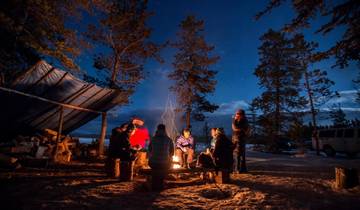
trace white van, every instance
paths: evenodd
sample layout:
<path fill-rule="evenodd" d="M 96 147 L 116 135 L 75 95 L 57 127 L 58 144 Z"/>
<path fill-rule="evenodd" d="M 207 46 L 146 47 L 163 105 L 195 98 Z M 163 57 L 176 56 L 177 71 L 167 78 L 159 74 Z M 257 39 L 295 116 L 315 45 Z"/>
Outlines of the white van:
<path fill-rule="evenodd" d="M 332 128 L 328 129 L 322 129 L 318 131 L 319 143 L 319 148 L 326 153 L 327 156 L 335 156 L 336 152 L 342 153 L 346 153 L 348 156 L 353 157 L 357 155 L 360 151 L 360 128 Z M 316 142 L 314 137 L 312 143 L 313 148 L 316 149 Z"/>

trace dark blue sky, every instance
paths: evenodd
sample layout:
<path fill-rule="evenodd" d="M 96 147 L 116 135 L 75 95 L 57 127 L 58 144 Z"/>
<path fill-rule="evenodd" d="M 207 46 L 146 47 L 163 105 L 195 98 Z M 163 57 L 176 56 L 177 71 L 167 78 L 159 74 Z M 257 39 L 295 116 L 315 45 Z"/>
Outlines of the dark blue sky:
<path fill-rule="evenodd" d="M 231 0 L 218 1 L 212 0 L 183 0 L 179 1 L 157 0 L 149 0 L 149 10 L 156 13 L 148 22 L 153 29 L 152 39 L 157 42 L 162 42 L 175 39 L 179 23 L 188 15 L 193 15 L 205 21 L 205 35 L 207 42 L 215 46 L 214 53 L 220 55 L 222 59 L 212 68 L 219 72 L 216 78 L 218 82 L 216 92 L 208 98 L 217 104 L 232 103 L 243 100 L 249 102 L 255 97 L 261 94 L 261 90 L 257 84 L 258 80 L 252 73 L 258 64 L 258 53 L 257 49 L 261 44 L 259 40 L 260 36 L 270 28 L 279 29 L 293 17 L 293 12 L 289 5 L 284 5 L 276 9 L 270 14 L 265 16 L 259 21 L 254 21 L 254 15 L 264 7 L 268 1 L 253 1 Z M 133 103 L 123 110 L 138 109 L 159 108 L 164 106 L 169 93 L 168 88 L 171 83 L 166 76 L 168 72 L 172 70 L 173 50 L 167 48 L 161 53 L 166 62 L 163 65 L 150 60 L 144 67 L 149 73 L 148 77 L 139 86 L 131 99 Z M 334 62 L 333 58 L 313 66 L 328 71 L 330 78 L 336 82 L 333 90 L 347 90 L 354 89 L 351 80 L 356 77 L 358 70 L 355 64 L 344 70 L 330 69 Z M 312 23 L 315 27 L 303 31 L 308 41 L 319 41 L 319 49 L 326 49 L 341 36 L 343 30 L 339 29 L 326 36 L 315 35 L 314 31 L 326 20 L 318 19 Z"/>

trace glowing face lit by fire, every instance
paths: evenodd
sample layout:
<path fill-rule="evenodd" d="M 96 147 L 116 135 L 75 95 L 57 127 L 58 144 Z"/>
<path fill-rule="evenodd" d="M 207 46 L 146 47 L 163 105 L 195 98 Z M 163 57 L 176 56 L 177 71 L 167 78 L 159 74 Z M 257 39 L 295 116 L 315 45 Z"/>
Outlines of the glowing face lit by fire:
<path fill-rule="evenodd" d="M 189 131 L 185 131 L 183 132 L 185 139 L 186 137 L 186 139 L 190 137 L 190 132 Z"/>

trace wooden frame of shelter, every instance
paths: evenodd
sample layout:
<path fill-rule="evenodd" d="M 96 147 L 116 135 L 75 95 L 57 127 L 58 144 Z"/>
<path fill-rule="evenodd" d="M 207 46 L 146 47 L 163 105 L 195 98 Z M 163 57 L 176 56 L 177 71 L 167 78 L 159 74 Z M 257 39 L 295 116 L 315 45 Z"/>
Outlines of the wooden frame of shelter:
<path fill-rule="evenodd" d="M 39 100 L 48 103 L 59 106 L 59 114 L 58 127 L 57 134 L 56 143 L 59 143 L 61 135 L 63 129 L 64 115 L 64 109 L 69 109 L 81 111 L 85 112 L 89 112 L 102 115 L 102 119 L 101 130 L 99 141 L 98 155 L 101 156 L 104 154 L 104 143 L 106 134 L 107 122 L 107 112 L 98 111 L 74 105 L 59 102 L 51 100 L 41 97 L 19 91 L 13 89 L 2 87 L 0 85 L 0 90 L 10 93 L 16 94 L 27 97 Z"/>

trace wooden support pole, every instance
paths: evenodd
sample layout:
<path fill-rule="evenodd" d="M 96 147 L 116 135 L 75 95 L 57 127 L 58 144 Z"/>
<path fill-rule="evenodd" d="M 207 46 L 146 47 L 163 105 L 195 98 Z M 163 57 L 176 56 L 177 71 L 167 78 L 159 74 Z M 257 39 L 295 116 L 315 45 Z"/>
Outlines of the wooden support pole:
<path fill-rule="evenodd" d="M 102 114 L 102 120 L 101 131 L 99 141 L 99 145 L 98 154 L 99 156 L 103 156 L 104 154 L 104 145 L 106 134 L 107 125 L 107 121 L 106 116 L 107 118 L 107 114 L 108 113 L 104 112 Z"/>
<path fill-rule="evenodd" d="M 56 157 L 58 149 L 58 144 L 60 143 L 61 135 L 63 127 L 64 111 L 64 107 L 62 106 L 60 106 L 59 119 L 58 123 L 58 127 L 56 141 L 54 156 L 54 160 L 56 161 Z"/>

